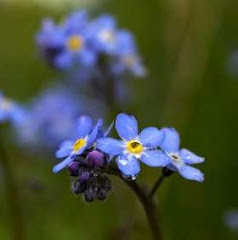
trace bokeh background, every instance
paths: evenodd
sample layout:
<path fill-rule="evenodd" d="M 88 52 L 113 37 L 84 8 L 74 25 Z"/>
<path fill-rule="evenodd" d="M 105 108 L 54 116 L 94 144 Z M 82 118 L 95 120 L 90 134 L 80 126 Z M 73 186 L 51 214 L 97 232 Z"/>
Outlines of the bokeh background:
<path fill-rule="evenodd" d="M 238 107 L 238 59 L 233 55 L 238 48 L 238 0 L 143 0 L 71 1 L 48 1 L 0 0 L 0 87 L 6 95 L 24 103 L 33 97 L 55 77 L 55 73 L 38 57 L 34 41 L 34 36 L 40 26 L 42 17 L 51 16 L 60 19 L 75 8 L 89 8 L 93 14 L 112 13 L 118 20 L 119 26 L 129 29 L 135 34 L 140 51 L 144 58 L 150 75 L 144 80 L 133 80 L 134 101 L 122 109 L 136 115 L 140 122 L 141 127 L 152 125 L 159 126 L 175 126 L 181 134 L 182 145 L 206 158 L 206 162 L 198 167 L 205 173 L 205 183 L 190 182 L 175 174 L 163 184 L 156 198 L 159 204 L 160 223 L 165 240 L 238 239 L 238 233 L 232 230 L 225 224 L 224 215 L 227 211 L 238 209 L 238 193 L 237 189 L 238 177 L 237 137 Z M 150 234 L 141 205 L 127 187 L 119 180 L 113 178 L 115 188 L 106 202 L 85 203 L 70 193 L 70 180 L 66 170 L 54 176 L 50 170 L 55 162 L 54 156 L 44 158 L 39 154 L 29 157 L 10 140 L 7 144 L 10 160 L 10 164 L 20 198 L 15 203 L 21 207 L 22 219 L 15 217 L 15 221 L 22 221 L 24 238 L 28 240 L 104 239 L 149 239 Z M 1 169 L 0 180 L 0 240 L 12 240 L 12 216 L 6 186 L 8 184 Z M 159 174 L 159 170 L 144 167 L 138 181 L 152 184 Z"/>

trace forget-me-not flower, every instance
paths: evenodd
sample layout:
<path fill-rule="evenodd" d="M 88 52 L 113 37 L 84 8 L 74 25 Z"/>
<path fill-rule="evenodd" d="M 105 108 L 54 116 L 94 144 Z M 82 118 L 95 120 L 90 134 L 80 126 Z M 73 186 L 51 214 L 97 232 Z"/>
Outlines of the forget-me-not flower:
<path fill-rule="evenodd" d="M 179 172 L 180 175 L 187 179 L 196 181 L 201 182 L 204 180 L 204 176 L 202 172 L 199 170 L 195 168 L 190 166 L 192 164 L 202 163 L 204 160 L 204 158 L 198 156 L 186 149 L 179 149 L 180 142 L 180 138 L 178 132 L 173 128 L 165 128 L 161 130 L 165 133 L 165 138 L 161 146 L 161 147 L 165 154 L 169 162 L 166 167 L 173 171 Z"/>
<path fill-rule="evenodd" d="M 66 70 L 71 68 L 78 64 L 84 66 L 92 66 L 96 60 L 96 53 L 94 49 L 90 48 L 88 40 L 89 34 L 89 30 L 87 18 L 87 14 L 83 11 L 77 11 L 70 15 L 63 23 L 59 25 L 55 25 L 51 20 L 44 21 L 41 31 L 37 34 L 37 42 L 41 49 L 47 49 L 46 56 L 49 51 L 49 53 L 54 52 L 54 55 L 52 59 L 52 64 L 58 68 Z M 54 50 L 58 50 L 55 54 Z"/>
<path fill-rule="evenodd" d="M 98 121 L 94 127 L 93 125 L 93 121 L 91 117 L 87 116 L 81 116 L 78 120 L 76 126 L 75 133 L 75 137 L 71 140 L 66 141 L 61 144 L 59 149 L 56 153 L 56 157 L 59 158 L 66 158 L 62 162 L 54 166 L 53 171 L 55 173 L 66 167 L 73 161 L 76 156 L 80 156 L 86 149 L 90 148 L 95 141 L 98 135 L 99 130 L 103 123 L 102 119 L 98 120 Z"/>
<path fill-rule="evenodd" d="M 116 160 L 119 168 L 123 175 L 127 177 L 135 176 L 139 173 L 140 169 L 140 165 L 138 159 L 147 165 L 154 167 L 162 167 L 168 164 L 168 158 L 164 156 L 163 152 L 155 148 L 160 146 L 164 139 L 164 132 L 159 130 L 154 127 L 149 127 L 142 130 L 138 135 L 138 125 L 137 121 L 134 116 L 130 116 L 122 113 L 117 116 L 115 123 L 116 130 L 122 140 L 118 140 L 113 138 L 106 137 L 97 140 L 97 148 L 103 152 L 112 156 L 117 156 Z"/>
<path fill-rule="evenodd" d="M 17 104 L 13 101 L 7 98 L 0 92 L 0 122 L 10 121 L 12 124 L 16 125 L 23 121 L 24 117 L 24 110 Z"/>

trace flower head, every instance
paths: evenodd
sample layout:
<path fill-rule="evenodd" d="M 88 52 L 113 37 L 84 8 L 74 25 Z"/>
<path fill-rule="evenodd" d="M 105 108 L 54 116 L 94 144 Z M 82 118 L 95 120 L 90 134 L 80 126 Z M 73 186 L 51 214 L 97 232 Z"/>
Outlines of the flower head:
<path fill-rule="evenodd" d="M 70 15 L 63 23 L 59 25 L 55 25 L 52 20 L 47 19 L 43 23 L 42 28 L 37 35 L 37 43 L 40 48 L 46 57 L 57 68 L 66 70 L 71 69 L 74 65 L 91 66 L 93 65 L 96 59 L 95 51 L 89 47 L 88 36 L 89 38 L 88 31 L 89 29 L 88 24 L 87 15 L 85 11 L 77 11 Z"/>
<path fill-rule="evenodd" d="M 17 104 L 11 100 L 4 97 L 4 96 L 0 91 L 0 122 L 10 121 L 12 124 L 17 125 L 21 122 L 22 122 L 25 116 L 25 112 L 23 108 L 22 108 Z"/>
<path fill-rule="evenodd" d="M 161 130 L 165 133 L 165 138 L 161 146 L 161 147 L 164 152 L 164 157 L 167 158 L 168 163 L 166 167 L 173 171 L 175 171 L 185 178 L 190 180 L 194 180 L 200 182 L 202 182 L 204 179 L 203 173 L 199 170 L 190 166 L 192 164 L 202 163 L 204 160 L 204 158 L 198 156 L 186 149 L 179 149 L 180 142 L 180 138 L 179 135 L 175 129 L 171 128 L 165 128 Z"/>
<path fill-rule="evenodd" d="M 168 160 L 161 151 L 156 149 L 156 148 L 160 146 L 164 139 L 164 132 L 159 130 L 154 127 L 150 127 L 146 128 L 139 133 L 138 132 L 138 126 L 137 121 L 134 116 L 130 116 L 122 113 L 117 116 L 115 124 L 116 130 L 122 140 L 118 140 L 111 138 L 102 138 L 97 140 L 97 148 L 103 152 L 112 156 L 117 156 L 116 160 L 119 168 L 123 175 L 127 177 L 134 176 L 138 174 L 140 170 L 140 165 L 138 160 L 140 160 L 147 165 L 154 167 L 160 167 L 164 166 L 168 164 Z"/>
<path fill-rule="evenodd" d="M 98 121 L 94 127 L 93 125 L 93 121 L 91 117 L 87 116 L 81 116 L 78 120 L 76 125 L 75 134 L 74 138 L 71 140 L 65 141 L 60 145 L 59 149 L 56 153 L 56 157 L 59 158 L 66 158 L 62 162 L 53 167 L 53 172 L 56 172 L 55 173 L 66 167 L 73 161 L 76 156 L 80 156 L 86 149 L 90 148 L 95 141 L 98 135 L 98 132 L 103 123 L 102 119 L 98 120 Z"/>

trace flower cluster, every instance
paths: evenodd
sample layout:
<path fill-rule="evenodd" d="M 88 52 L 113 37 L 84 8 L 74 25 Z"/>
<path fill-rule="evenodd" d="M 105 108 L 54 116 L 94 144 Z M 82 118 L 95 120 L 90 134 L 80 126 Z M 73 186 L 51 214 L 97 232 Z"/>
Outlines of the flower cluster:
<path fill-rule="evenodd" d="M 186 149 L 179 149 L 179 136 L 175 129 L 171 128 L 167 128 L 159 129 L 155 127 L 149 127 L 144 129 L 138 134 L 138 123 L 134 116 L 130 116 L 126 114 L 122 113 L 117 116 L 115 123 L 116 130 L 121 139 L 119 140 L 107 136 L 111 128 L 105 133 L 102 129 L 103 119 L 98 120 L 94 126 L 93 121 L 89 116 L 81 116 L 78 120 L 75 131 L 75 136 L 73 139 L 66 141 L 61 144 L 59 149 L 56 153 L 56 158 L 64 158 L 64 160 L 53 167 L 53 172 L 56 173 L 67 166 L 72 176 L 78 177 L 74 183 L 72 188 L 75 193 L 84 193 L 86 200 L 88 195 L 88 187 L 93 197 L 89 199 L 97 199 L 97 192 L 102 190 L 106 193 L 111 189 L 104 186 L 99 179 L 106 178 L 101 176 L 105 169 L 112 166 L 114 157 L 118 168 L 124 178 L 135 179 L 140 171 L 140 162 L 152 167 L 160 167 L 168 169 L 173 172 L 177 172 L 186 179 L 193 180 L 200 182 L 204 180 L 203 174 L 197 169 L 190 166 L 191 164 L 200 163 L 205 160 Z"/>
<path fill-rule="evenodd" d="M 69 15 L 64 21 L 57 25 L 50 19 L 44 19 L 41 30 L 37 33 L 36 41 L 41 53 L 48 62 L 54 67 L 63 70 L 71 70 L 80 67 L 84 73 L 92 71 L 92 67 L 96 68 L 103 63 L 107 62 L 108 66 L 113 74 L 120 75 L 128 73 L 141 77 L 145 75 L 146 71 L 137 52 L 135 41 L 133 36 L 129 31 L 118 29 L 114 18 L 109 15 L 103 15 L 96 19 L 90 20 L 86 11 L 76 11 Z"/>

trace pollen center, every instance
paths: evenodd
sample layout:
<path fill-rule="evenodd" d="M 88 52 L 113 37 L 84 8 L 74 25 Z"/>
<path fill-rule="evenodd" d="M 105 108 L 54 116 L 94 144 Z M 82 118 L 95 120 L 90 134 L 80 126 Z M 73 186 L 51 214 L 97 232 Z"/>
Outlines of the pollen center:
<path fill-rule="evenodd" d="M 77 35 L 74 35 L 72 36 L 68 39 L 67 44 L 68 49 L 72 50 L 73 51 L 77 51 L 81 49 L 83 45 L 83 41 L 82 37 L 81 37 Z"/>
<path fill-rule="evenodd" d="M 170 156 L 174 162 L 180 162 L 181 159 L 180 159 L 179 155 L 175 154 L 170 154 Z"/>
<path fill-rule="evenodd" d="M 82 138 L 75 141 L 77 142 L 74 143 L 73 150 L 75 152 L 79 151 L 80 149 L 86 145 L 86 140 Z"/>
<path fill-rule="evenodd" d="M 143 147 L 138 141 L 132 140 L 128 142 L 127 143 L 127 150 L 131 153 L 135 154 L 139 154 L 142 153 L 144 148 Z"/>

